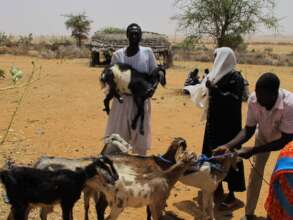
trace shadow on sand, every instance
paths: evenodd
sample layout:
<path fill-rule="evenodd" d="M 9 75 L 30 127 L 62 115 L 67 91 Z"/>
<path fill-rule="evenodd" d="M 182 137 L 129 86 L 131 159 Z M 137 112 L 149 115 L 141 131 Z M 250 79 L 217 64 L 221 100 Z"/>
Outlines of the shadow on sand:
<path fill-rule="evenodd" d="M 176 203 L 174 203 L 174 206 L 180 210 L 187 213 L 192 216 L 194 216 L 195 219 L 200 219 L 201 215 L 201 209 L 196 201 L 197 201 L 197 198 L 195 198 L 195 201 L 191 201 L 189 200 L 183 201 Z M 219 210 L 219 206 L 217 205 L 216 204 L 215 211 L 215 218 L 218 220 L 228 220 L 233 219 L 233 213 L 234 211 L 243 207 L 244 207 L 244 203 L 242 201 L 238 200 L 237 205 L 231 209 L 227 210 Z M 261 218 L 257 218 L 256 220 L 264 220 L 267 218 L 259 217 Z"/>
<path fill-rule="evenodd" d="M 184 219 L 177 216 L 176 214 L 171 211 L 166 211 L 164 216 L 161 218 L 159 219 L 162 220 L 184 220 Z"/>

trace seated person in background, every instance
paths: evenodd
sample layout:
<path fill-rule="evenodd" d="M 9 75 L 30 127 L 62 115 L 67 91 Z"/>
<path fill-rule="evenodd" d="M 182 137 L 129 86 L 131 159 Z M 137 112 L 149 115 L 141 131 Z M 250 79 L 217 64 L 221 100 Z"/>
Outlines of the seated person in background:
<path fill-rule="evenodd" d="M 188 95 L 189 93 L 187 89 L 184 88 L 187 86 L 193 86 L 200 83 L 199 76 L 198 77 L 199 70 L 200 69 L 196 68 L 191 72 L 189 73 L 187 79 L 185 80 L 183 92 Z"/>

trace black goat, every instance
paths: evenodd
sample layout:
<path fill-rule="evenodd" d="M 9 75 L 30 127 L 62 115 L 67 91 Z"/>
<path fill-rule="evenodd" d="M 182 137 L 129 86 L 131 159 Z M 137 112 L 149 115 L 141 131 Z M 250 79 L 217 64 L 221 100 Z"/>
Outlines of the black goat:
<path fill-rule="evenodd" d="M 42 206 L 51 205 L 55 203 L 60 203 L 62 210 L 63 220 L 73 220 L 72 210 L 75 203 L 80 197 L 82 189 L 83 189 L 87 181 L 95 181 L 98 179 L 106 184 L 110 184 L 114 185 L 115 181 L 118 180 L 118 175 L 113 165 L 111 160 L 104 156 L 97 159 L 83 169 L 77 169 L 76 171 L 64 170 L 50 171 L 27 167 L 12 167 L 11 169 L 0 171 L 0 179 L 4 186 L 11 206 L 11 210 L 8 219 L 19 220 L 26 220 L 28 217 L 30 209 L 34 206 Z"/>
<path fill-rule="evenodd" d="M 150 73 L 142 73 L 132 68 L 130 65 L 118 63 L 118 64 L 111 65 L 105 68 L 101 74 L 100 81 L 104 88 L 107 84 L 109 88 L 108 94 L 104 100 L 104 110 L 109 114 L 110 110 L 109 103 L 112 98 L 116 97 L 120 103 L 124 101 L 121 96 L 123 94 L 128 94 L 132 95 L 135 103 L 137 107 L 137 113 L 134 118 L 132 122 L 132 129 L 136 129 L 138 119 L 140 118 L 140 133 L 144 134 L 143 124 L 144 120 L 144 103 L 146 99 L 152 97 L 159 83 L 163 86 L 167 85 L 166 84 L 166 72 L 164 66 L 160 65 Z"/>

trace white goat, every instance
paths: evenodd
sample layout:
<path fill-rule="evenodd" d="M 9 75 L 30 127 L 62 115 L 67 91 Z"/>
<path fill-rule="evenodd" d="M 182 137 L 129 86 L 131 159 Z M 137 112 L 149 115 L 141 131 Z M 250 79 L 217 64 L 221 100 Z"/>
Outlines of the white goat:
<path fill-rule="evenodd" d="M 220 158 L 218 159 L 220 170 L 212 170 L 211 163 L 207 161 L 202 164 L 196 172 L 187 173 L 178 180 L 183 184 L 201 189 L 202 191 L 201 201 L 202 205 L 202 212 L 201 219 L 206 219 L 208 218 L 214 220 L 214 201 L 213 197 L 214 193 L 218 186 L 220 182 L 224 180 L 232 166 L 236 170 L 237 157 L 237 153 L 230 153 L 216 158 Z"/>

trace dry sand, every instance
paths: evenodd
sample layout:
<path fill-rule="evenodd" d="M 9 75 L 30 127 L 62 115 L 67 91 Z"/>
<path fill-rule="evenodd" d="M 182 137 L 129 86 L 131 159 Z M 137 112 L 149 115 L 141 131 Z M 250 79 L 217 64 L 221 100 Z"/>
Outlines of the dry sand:
<path fill-rule="evenodd" d="M 99 87 L 98 78 L 102 68 L 89 68 L 87 59 L 65 60 L 46 60 L 27 57 L 6 56 L 0 55 L 0 68 L 8 72 L 11 65 L 15 64 L 25 72 L 25 76 L 17 85 L 21 85 L 27 81 L 32 69 L 31 60 L 35 61 L 37 66 L 42 66 L 41 80 L 33 82 L 29 87 L 10 130 L 8 138 L 4 145 L 0 146 L 0 165 L 4 163 L 7 157 L 11 157 L 18 163 L 31 163 L 41 156 L 46 155 L 73 157 L 80 157 L 98 154 L 101 149 L 103 136 L 107 118 L 106 114 L 102 110 L 102 101 L 104 96 Z M 189 150 L 200 153 L 203 137 L 204 125 L 200 123 L 200 110 L 195 107 L 188 97 L 181 95 L 181 89 L 187 73 L 196 66 L 200 68 L 201 74 L 205 67 L 211 67 L 210 63 L 186 62 L 180 62 L 167 71 L 167 88 L 159 88 L 152 101 L 152 146 L 150 154 L 156 154 L 164 152 L 174 137 L 184 137 L 187 141 Z M 164 219 L 194 219 L 198 219 L 200 212 L 194 200 L 197 194 L 197 189 L 192 188 L 177 184 L 173 190 L 168 201 L 167 214 Z M 24 93 L 24 88 L 1 91 L 1 88 L 9 87 L 11 83 L 7 78 L 0 81 L 0 136 L 3 136 L 20 97 Z M 265 66 L 239 65 L 238 69 L 246 75 L 251 85 L 251 90 L 260 73 L 270 71 L 278 73 L 282 83 L 282 87 L 293 91 L 293 68 Z M 135 209 L 130 208 L 125 210 L 119 219 L 123 220 L 134 219 L 146 219 L 145 208 Z M 231 212 L 217 212 L 218 219 L 240 219 L 244 212 L 243 206 Z M 264 183 L 256 212 L 258 216 L 266 216 L 264 204 L 268 191 L 268 186 Z M 265 179 L 269 180 L 278 153 L 273 153 L 267 165 L 265 173 Z M 6 219 L 9 208 L 0 198 L 0 220 Z M 75 219 L 83 219 L 82 201 L 79 201 L 74 210 Z M 60 209 L 56 207 L 55 211 L 48 219 L 60 219 Z M 238 193 L 237 197 L 245 204 L 246 193 Z M 249 162 L 245 161 L 246 179 L 249 173 L 250 167 Z M 93 205 L 90 213 L 91 219 L 95 219 Z M 31 219 L 38 219 L 36 212 L 32 212 Z M 243 104 L 243 115 L 245 120 L 246 104 Z M 253 139 L 245 145 L 253 146 Z M 4 191 L 1 187 L 0 194 Z"/>

